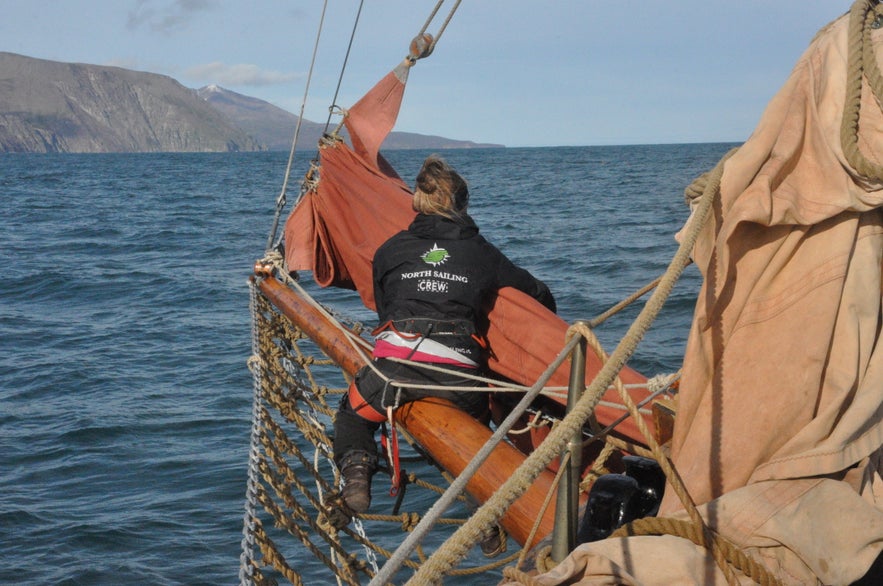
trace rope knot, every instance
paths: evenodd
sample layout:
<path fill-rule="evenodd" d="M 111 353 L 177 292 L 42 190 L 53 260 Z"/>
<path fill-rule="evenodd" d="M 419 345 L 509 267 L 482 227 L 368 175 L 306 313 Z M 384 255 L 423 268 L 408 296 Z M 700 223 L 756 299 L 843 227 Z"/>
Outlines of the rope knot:
<path fill-rule="evenodd" d="M 668 374 L 658 374 L 648 379 L 647 386 L 648 391 L 652 394 L 662 391 L 669 388 L 676 388 L 676 383 L 679 383 L 680 372 Z"/>
<path fill-rule="evenodd" d="M 607 355 L 593 330 L 587 322 L 583 321 L 577 321 L 568 328 L 565 339 L 568 342 L 575 336 L 579 335 L 586 339 L 588 345 L 602 361 L 606 361 Z"/>
<path fill-rule="evenodd" d="M 544 546 L 537 550 L 535 557 L 535 567 L 542 573 L 550 571 L 557 566 L 557 562 L 555 562 L 551 556 L 551 546 Z"/>
<path fill-rule="evenodd" d="M 565 340 L 570 341 L 573 337 L 578 335 L 590 340 L 595 337 L 593 332 L 586 322 L 576 322 L 569 327 L 566 333 Z"/>
<path fill-rule="evenodd" d="M 402 514 L 402 522 L 401 527 L 403 531 L 411 532 L 418 524 L 420 520 L 420 515 L 415 512 Z"/>
<path fill-rule="evenodd" d="M 249 370 L 253 373 L 260 372 L 267 369 L 267 365 L 261 356 L 253 355 L 247 359 L 247 366 Z"/>

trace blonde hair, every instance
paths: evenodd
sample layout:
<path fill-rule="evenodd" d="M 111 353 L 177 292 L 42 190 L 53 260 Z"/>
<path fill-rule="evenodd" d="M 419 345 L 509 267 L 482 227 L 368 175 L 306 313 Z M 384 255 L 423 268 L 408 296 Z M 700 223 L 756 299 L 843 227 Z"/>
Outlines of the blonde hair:
<path fill-rule="evenodd" d="M 438 155 L 430 155 L 424 162 L 422 167 L 416 178 L 415 191 L 412 202 L 412 206 L 415 211 L 425 214 L 440 215 L 451 218 L 457 218 L 465 215 L 469 196 L 466 181 Z"/>

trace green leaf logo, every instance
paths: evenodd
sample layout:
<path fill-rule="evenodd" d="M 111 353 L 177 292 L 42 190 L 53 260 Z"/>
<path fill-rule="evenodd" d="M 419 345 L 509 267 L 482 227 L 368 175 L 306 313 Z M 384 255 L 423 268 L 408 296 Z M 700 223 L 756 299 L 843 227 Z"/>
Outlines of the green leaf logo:
<path fill-rule="evenodd" d="M 438 247 L 435 243 L 432 248 L 422 255 L 421 258 L 424 262 L 433 266 L 438 266 L 444 263 L 450 256 L 447 250 Z"/>

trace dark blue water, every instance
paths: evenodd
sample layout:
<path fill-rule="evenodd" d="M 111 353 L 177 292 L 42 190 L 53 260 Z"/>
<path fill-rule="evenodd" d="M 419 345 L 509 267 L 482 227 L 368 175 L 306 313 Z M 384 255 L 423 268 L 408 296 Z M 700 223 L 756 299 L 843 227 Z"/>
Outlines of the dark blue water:
<path fill-rule="evenodd" d="M 241 154 L 9 155 L 0 156 L 0 262 L 0 505 L 0 584 L 237 584 L 253 383 L 245 364 L 251 350 L 247 279 L 254 260 L 262 256 L 286 162 L 285 153 Z M 721 157 L 729 144 L 445 151 L 445 157 L 470 180 L 472 213 L 490 241 L 551 286 L 564 319 L 591 318 L 663 272 L 677 246 L 672 237 L 687 216 L 682 189 Z M 647 375 L 678 369 L 699 280 L 695 268 L 689 269 L 631 365 Z M 427 152 L 401 151 L 387 155 L 405 178 L 412 179 Z M 598 333 L 610 351 L 637 312 L 638 307 L 613 320 Z"/>

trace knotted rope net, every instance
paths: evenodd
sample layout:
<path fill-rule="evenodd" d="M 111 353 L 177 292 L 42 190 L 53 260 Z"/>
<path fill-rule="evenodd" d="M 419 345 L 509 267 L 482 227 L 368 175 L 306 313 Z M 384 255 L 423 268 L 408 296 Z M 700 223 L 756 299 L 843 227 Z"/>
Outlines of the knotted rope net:
<path fill-rule="evenodd" d="M 402 451 L 403 482 L 397 496 L 386 495 L 384 475 L 375 476 L 373 514 L 362 514 L 341 528 L 335 527 L 334 514 L 344 506 L 340 498 L 340 475 L 334 463 L 329 433 L 333 426 L 333 416 L 350 378 L 252 284 L 251 297 L 253 353 L 248 363 L 254 379 L 254 404 L 239 582 L 244 585 L 276 584 L 282 579 L 294 584 L 361 584 L 374 576 L 379 566 L 393 554 L 388 545 L 394 545 L 418 523 L 427 507 L 443 492 L 450 478 L 432 465 L 401 429 L 406 445 Z M 459 526 L 463 524 L 476 506 L 465 497 L 439 523 L 430 543 L 418 549 L 406 563 L 403 572 L 412 573 L 428 556 L 425 550 L 444 541 Z M 458 576 L 491 573 L 514 561 L 518 552 L 488 562 L 477 549 L 464 566 L 448 574 Z M 358 334 L 360 325 L 352 322 L 346 326 Z"/>

